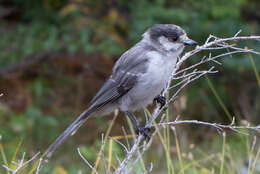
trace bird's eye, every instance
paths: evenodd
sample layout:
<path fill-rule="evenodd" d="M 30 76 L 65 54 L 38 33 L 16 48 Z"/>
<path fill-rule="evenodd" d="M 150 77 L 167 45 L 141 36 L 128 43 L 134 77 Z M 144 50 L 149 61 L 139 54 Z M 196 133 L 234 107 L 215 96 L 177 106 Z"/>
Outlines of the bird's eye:
<path fill-rule="evenodd" d="M 171 37 L 169 40 L 173 42 L 177 41 L 178 39 L 178 37 Z"/>

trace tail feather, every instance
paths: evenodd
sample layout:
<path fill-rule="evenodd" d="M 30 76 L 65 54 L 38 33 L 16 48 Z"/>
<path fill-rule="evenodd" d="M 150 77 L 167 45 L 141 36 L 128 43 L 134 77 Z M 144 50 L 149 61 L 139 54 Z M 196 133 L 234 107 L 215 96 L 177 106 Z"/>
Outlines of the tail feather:
<path fill-rule="evenodd" d="M 77 130 L 86 120 L 91 113 L 92 113 L 91 111 L 87 109 L 67 128 L 66 129 L 55 141 L 55 142 L 51 144 L 49 148 L 47 149 L 46 153 L 46 157 L 49 158 L 50 158 L 55 150 L 69 137 L 67 136 L 72 136 Z"/>

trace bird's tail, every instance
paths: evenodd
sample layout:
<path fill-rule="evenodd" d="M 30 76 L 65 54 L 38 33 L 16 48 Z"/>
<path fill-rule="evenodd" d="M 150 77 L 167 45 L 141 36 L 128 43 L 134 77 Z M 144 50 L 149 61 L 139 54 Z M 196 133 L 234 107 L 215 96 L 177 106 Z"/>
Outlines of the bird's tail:
<path fill-rule="evenodd" d="M 68 137 L 69 136 L 73 135 L 77 130 L 86 120 L 91 113 L 91 109 L 88 109 L 81 113 L 81 115 L 67 128 L 66 129 L 50 146 L 47 150 L 46 153 L 46 157 L 49 158 L 51 157 L 53 153 Z"/>

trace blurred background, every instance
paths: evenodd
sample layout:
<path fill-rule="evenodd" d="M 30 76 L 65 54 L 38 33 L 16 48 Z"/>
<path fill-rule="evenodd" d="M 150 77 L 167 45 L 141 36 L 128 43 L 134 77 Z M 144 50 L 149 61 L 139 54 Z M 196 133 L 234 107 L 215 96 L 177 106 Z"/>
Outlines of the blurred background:
<path fill-rule="evenodd" d="M 147 28 L 159 23 L 167 23 L 181 25 L 187 32 L 189 37 L 202 45 L 210 33 L 218 37 L 229 37 L 242 30 L 241 35 L 260 35 L 260 0 L 185 0 L 181 1 L 175 0 L 80 0 L 0 0 L 0 93 L 4 94 L 0 99 L 0 139 L 9 162 L 20 141 L 22 145 L 19 149 L 18 157 L 25 151 L 29 157 L 39 151 L 44 151 L 65 128 L 87 107 L 89 102 L 109 75 L 112 67 L 121 54 L 141 39 L 141 35 Z M 255 55 L 242 54 L 221 59 L 223 66 L 217 66 L 219 73 L 202 78 L 186 88 L 176 102 L 171 106 L 170 119 L 174 120 L 177 115 L 181 115 L 181 119 L 191 119 L 228 124 L 231 117 L 235 116 L 237 124 L 243 124 L 249 122 L 253 125 L 260 124 L 260 92 L 254 68 L 259 72 L 260 68 L 260 57 Z M 41 173 L 70 174 L 90 171 L 76 153 L 76 148 L 80 147 L 89 161 L 95 163 L 101 142 L 101 134 L 106 132 L 113 114 L 107 117 L 89 119 L 85 125 L 58 150 L 48 164 L 44 166 Z M 223 137 L 212 128 L 200 126 L 186 126 L 177 126 L 178 137 L 184 161 L 199 161 L 215 153 L 215 158 L 198 163 L 187 173 L 200 173 L 219 170 L 219 165 L 213 164 L 222 150 Z M 250 136 L 242 136 L 228 132 L 226 146 L 230 156 L 228 166 L 223 166 L 227 173 L 231 173 L 247 166 L 252 137 L 260 135 L 250 132 Z M 155 138 L 152 147 L 153 153 L 146 152 L 145 161 L 154 163 L 154 173 L 167 173 L 167 166 L 160 161 L 166 158 L 159 139 Z M 122 126 L 131 134 L 124 115 L 120 114 L 112 128 L 110 136 L 116 136 L 123 135 Z M 175 139 L 171 134 L 172 143 L 170 151 L 178 169 L 178 163 Z M 250 41 L 240 44 L 260 51 L 260 43 Z M 187 61 L 185 66 L 195 63 L 206 53 L 202 53 Z M 115 144 L 114 149 L 120 157 L 124 157 L 122 149 Z M 140 115 L 140 121 L 144 124 L 145 118 Z M 3 154 L 0 158 L 0 164 L 4 163 Z M 0 174 L 5 170 L 0 166 Z M 212 65 L 203 65 L 204 69 Z"/>

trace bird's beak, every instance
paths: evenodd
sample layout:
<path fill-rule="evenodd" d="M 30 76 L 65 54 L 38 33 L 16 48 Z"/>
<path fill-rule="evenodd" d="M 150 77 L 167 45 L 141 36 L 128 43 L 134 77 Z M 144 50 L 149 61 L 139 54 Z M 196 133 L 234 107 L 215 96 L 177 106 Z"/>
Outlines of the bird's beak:
<path fill-rule="evenodd" d="M 184 45 L 188 45 L 189 46 L 193 45 L 197 45 L 197 42 L 193 40 L 186 38 L 188 39 L 186 39 L 182 41 Z"/>

